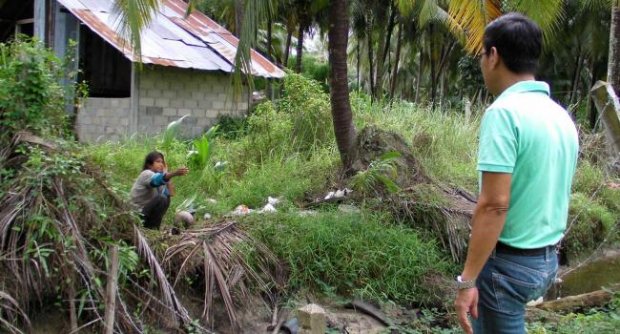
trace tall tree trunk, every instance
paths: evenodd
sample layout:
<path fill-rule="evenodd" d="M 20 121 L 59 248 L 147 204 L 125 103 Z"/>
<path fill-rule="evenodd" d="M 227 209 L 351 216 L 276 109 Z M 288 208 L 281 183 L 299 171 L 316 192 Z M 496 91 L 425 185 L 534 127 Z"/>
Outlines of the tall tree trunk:
<path fill-rule="evenodd" d="M 607 80 L 612 86 L 617 95 L 620 91 L 620 0 L 614 0 L 612 5 L 611 16 L 610 36 L 609 43 L 609 50 L 608 65 Z"/>
<path fill-rule="evenodd" d="M 275 61 L 277 64 L 279 60 L 274 58 L 272 55 L 272 46 L 273 42 L 272 23 L 273 25 L 271 14 L 268 15 L 267 26 L 267 58 L 271 61 Z"/>
<path fill-rule="evenodd" d="M 291 43 L 292 45 L 292 39 L 293 29 L 289 26 L 287 24 L 287 36 L 284 57 L 283 61 L 283 65 L 288 68 L 288 61 L 290 53 Z"/>
<path fill-rule="evenodd" d="M 393 100 L 395 94 L 397 82 L 397 78 L 400 58 L 401 49 L 402 45 L 402 32 L 404 28 L 404 24 L 400 23 L 398 27 L 398 31 L 397 40 L 396 50 L 392 74 L 390 89 L 390 100 Z"/>
<path fill-rule="evenodd" d="M 389 49 L 389 45 L 394 24 L 395 15 L 395 11 L 391 12 L 387 28 L 383 24 L 379 25 L 379 44 L 377 47 L 377 67 L 375 81 L 375 89 L 373 93 L 376 98 L 379 98 L 383 93 L 383 81 L 385 70 L 385 63 Z M 384 22 L 387 14 L 385 8 L 382 7 L 377 17 L 377 22 Z M 386 38 L 383 38 L 384 34 Z"/>
<path fill-rule="evenodd" d="M 244 16 L 244 1 L 242 0 L 235 0 L 234 4 L 235 16 L 235 29 L 234 33 L 236 37 L 240 37 L 241 35 L 242 27 Z"/>
<path fill-rule="evenodd" d="M 347 74 L 347 51 L 349 27 L 348 0 L 331 0 L 329 3 L 329 11 L 328 15 L 329 25 L 328 37 L 329 55 L 329 60 L 332 67 L 330 77 L 331 88 L 330 92 L 333 122 L 336 141 L 343 165 L 345 171 L 350 169 L 353 159 L 353 146 L 356 134 L 353 125 L 352 113 L 349 98 Z"/>
<path fill-rule="evenodd" d="M 304 36 L 305 28 L 305 24 L 304 20 L 300 20 L 298 34 L 298 38 L 296 50 L 297 54 L 296 55 L 296 59 L 295 72 L 297 73 L 301 73 L 302 67 L 303 48 Z"/>
<path fill-rule="evenodd" d="M 361 91 L 361 53 L 360 40 L 358 37 L 357 41 L 356 46 L 357 64 L 356 62 L 357 82 L 357 89 Z"/>
<path fill-rule="evenodd" d="M 418 72 L 416 80 L 415 99 L 414 100 L 415 104 L 417 105 L 419 101 L 421 82 L 423 69 L 424 59 L 422 43 L 419 45 L 421 45 L 419 53 L 419 65 Z"/>
<path fill-rule="evenodd" d="M 273 42 L 272 29 L 272 15 L 273 14 L 269 13 L 267 23 L 267 56 L 268 60 L 272 61 L 276 64 L 278 64 L 280 60 L 274 58 L 272 54 L 272 46 Z M 270 99 L 274 100 L 272 85 L 272 81 L 267 79 L 266 90 L 266 95 Z"/>
<path fill-rule="evenodd" d="M 578 56 L 575 63 L 574 71 L 571 85 L 571 89 L 569 95 L 568 104 L 569 106 L 573 104 L 576 96 L 579 85 L 581 71 L 583 66 L 584 58 L 580 48 L 579 48 L 578 52 Z M 575 107 L 573 114 L 577 111 Z"/>
<path fill-rule="evenodd" d="M 435 52 L 436 54 L 434 39 L 435 36 L 434 31 L 434 25 L 432 22 L 429 26 L 429 43 L 430 49 L 429 56 L 430 54 L 431 86 L 431 104 L 432 102 L 431 109 L 434 110 L 436 103 L 437 79 L 436 75 Z"/>
<path fill-rule="evenodd" d="M 367 32 L 366 31 L 368 48 L 369 72 L 369 76 L 370 90 L 369 94 L 371 95 L 371 101 L 373 101 L 374 94 L 372 93 L 375 91 L 374 70 L 373 52 L 372 27 L 372 18 L 370 14 L 367 14 L 367 20 L 366 24 Z"/>

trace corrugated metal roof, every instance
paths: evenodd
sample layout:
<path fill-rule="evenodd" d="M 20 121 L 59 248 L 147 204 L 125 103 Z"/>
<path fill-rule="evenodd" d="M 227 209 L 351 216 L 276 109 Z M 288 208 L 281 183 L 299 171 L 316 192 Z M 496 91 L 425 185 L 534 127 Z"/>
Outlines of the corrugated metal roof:
<path fill-rule="evenodd" d="M 165 0 L 149 27 L 145 28 L 141 35 L 142 63 L 210 71 L 233 72 L 238 39 L 227 30 L 202 13 L 195 11 L 186 19 L 187 4 L 180 0 Z M 130 60 L 137 61 L 130 43 L 117 34 L 118 18 L 113 12 L 113 0 L 57 0 L 83 23 L 126 56 Z M 257 52 L 252 49 L 252 75 L 270 78 L 280 78 L 284 76 L 284 72 Z"/>

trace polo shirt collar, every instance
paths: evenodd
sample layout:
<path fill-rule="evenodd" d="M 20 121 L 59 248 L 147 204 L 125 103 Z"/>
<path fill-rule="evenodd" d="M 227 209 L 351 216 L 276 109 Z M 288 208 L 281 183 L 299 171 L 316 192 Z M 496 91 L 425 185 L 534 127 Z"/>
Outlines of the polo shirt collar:
<path fill-rule="evenodd" d="M 550 90 L 549 86 L 546 82 L 530 80 L 531 81 L 521 81 L 514 84 L 501 93 L 498 99 L 506 96 L 511 94 L 529 92 L 534 92 L 543 93 L 550 96 Z"/>

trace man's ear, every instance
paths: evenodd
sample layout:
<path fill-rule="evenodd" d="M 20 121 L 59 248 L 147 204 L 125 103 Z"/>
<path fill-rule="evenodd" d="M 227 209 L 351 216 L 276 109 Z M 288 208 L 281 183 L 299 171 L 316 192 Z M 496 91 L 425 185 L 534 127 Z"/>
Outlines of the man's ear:
<path fill-rule="evenodd" d="M 489 65 L 494 69 L 498 67 L 501 61 L 501 58 L 496 47 L 492 46 L 489 50 L 487 54 Z"/>

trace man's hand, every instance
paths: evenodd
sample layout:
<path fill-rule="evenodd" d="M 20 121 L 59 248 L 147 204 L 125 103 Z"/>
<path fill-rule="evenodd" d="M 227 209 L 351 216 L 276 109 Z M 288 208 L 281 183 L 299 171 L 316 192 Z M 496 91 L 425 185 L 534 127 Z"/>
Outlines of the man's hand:
<path fill-rule="evenodd" d="M 478 316 L 478 289 L 474 287 L 469 289 L 462 289 L 458 290 L 457 295 L 455 301 L 455 305 L 458 318 L 459 322 L 461 326 L 467 334 L 473 334 L 473 330 L 470 322 L 468 316 L 468 312 L 475 320 Z"/>

